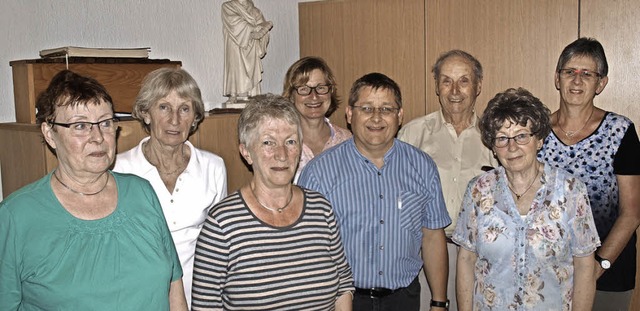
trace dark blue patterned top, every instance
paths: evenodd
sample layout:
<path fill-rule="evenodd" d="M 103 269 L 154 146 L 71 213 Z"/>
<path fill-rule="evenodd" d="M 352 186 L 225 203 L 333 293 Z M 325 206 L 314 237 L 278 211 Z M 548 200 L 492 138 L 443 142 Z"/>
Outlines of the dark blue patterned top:
<path fill-rule="evenodd" d="M 639 170 L 638 159 L 637 155 L 640 147 L 633 123 L 628 118 L 608 111 L 597 129 L 589 136 L 573 145 L 567 145 L 560 141 L 554 132 L 550 133 L 538 155 L 540 160 L 551 165 L 565 170 L 577 177 L 586 184 L 594 219 L 600 238 L 604 242 L 619 214 L 619 193 L 616 175 L 637 175 Z M 613 265 L 598 282 L 598 290 L 604 290 L 618 291 L 633 289 L 635 276 L 635 234 L 625 249 Z M 629 158 L 636 158 L 635 163 Z M 613 274 L 619 275 L 613 279 Z"/>

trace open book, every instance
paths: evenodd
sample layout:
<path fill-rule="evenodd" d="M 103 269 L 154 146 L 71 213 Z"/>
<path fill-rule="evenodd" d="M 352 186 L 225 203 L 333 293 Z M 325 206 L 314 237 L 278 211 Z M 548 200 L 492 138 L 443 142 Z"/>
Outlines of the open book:
<path fill-rule="evenodd" d="M 148 58 L 150 49 L 149 47 L 135 48 L 93 48 L 83 47 L 67 46 L 57 48 L 41 50 L 39 54 L 42 58 L 61 57 L 102 57 L 125 58 Z"/>

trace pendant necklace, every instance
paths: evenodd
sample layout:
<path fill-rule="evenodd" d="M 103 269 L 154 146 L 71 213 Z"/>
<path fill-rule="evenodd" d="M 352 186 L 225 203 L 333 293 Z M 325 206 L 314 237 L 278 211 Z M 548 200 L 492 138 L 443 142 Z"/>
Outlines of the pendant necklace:
<path fill-rule="evenodd" d="M 57 175 L 57 171 L 58 170 L 54 171 L 53 175 L 58 182 L 64 187 L 74 193 L 84 196 L 91 196 L 96 195 L 102 192 L 106 187 L 108 183 L 109 179 L 109 175 L 107 175 L 106 181 L 102 188 L 96 192 L 92 193 L 84 193 L 73 189 L 60 180 L 60 179 Z"/>
<path fill-rule="evenodd" d="M 540 171 L 539 168 L 536 175 L 525 191 L 520 194 L 516 193 L 516 191 L 511 187 L 511 183 L 509 180 L 508 187 L 511 191 L 516 197 L 516 200 L 519 201 L 521 197 L 527 193 L 538 178 Z"/>
<path fill-rule="evenodd" d="M 560 110 L 558 110 L 557 119 L 558 126 L 563 133 L 564 133 L 566 137 L 571 138 L 572 138 L 578 133 L 584 129 L 590 120 L 593 115 L 595 108 L 592 108 L 592 110 L 588 118 L 585 122 L 583 126 L 579 129 L 575 131 L 565 131 L 562 127 L 560 123 Z"/>
<path fill-rule="evenodd" d="M 291 188 L 290 194 L 288 199 L 286 203 L 283 207 L 277 208 L 276 209 L 269 207 L 262 203 L 255 193 L 253 188 L 251 186 L 249 187 L 252 193 L 256 200 L 260 205 L 262 207 L 273 212 L 275 212 L 282 213 L 284 209 L 288 207 L 292 200 L 293 196 L 293 188 Z"/>

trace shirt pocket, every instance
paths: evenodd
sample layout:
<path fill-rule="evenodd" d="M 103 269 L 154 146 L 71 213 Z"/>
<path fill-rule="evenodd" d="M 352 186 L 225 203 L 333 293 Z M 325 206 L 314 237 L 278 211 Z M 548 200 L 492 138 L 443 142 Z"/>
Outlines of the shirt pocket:
<path fill-rule="evenodd" d="M 397 199 L 396 202 L 396 209 L 398 210 L 400 217 L 400 224 L 402 229 L 417 237 L 422 235 L 422 222 L 424 207 L 429 201 L 429 197 L 426 195 L 410 191 L 403 191 Z"/>

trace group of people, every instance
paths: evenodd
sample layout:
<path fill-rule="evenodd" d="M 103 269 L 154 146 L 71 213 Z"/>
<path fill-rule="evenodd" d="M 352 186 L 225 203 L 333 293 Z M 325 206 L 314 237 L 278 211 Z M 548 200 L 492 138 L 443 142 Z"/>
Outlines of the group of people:
<path fill-rule="evenodd" d="M 227 196 L 225 162 L 216 155 L 196 148 L 187 140 L 205 116 L 200 91 L 194 79 L 183 69 L 158 69 L 145 78 L 132 113 L 149 134 L 136 147 L 115 156 L 117 125 L 110 96 L 97 81 L 65 70 L 58 74 L 38 99 L 37 119 L 48 147 L 57 155 L 58 167 L 42 179 L 15 192 L 0 203 L 0 300 L 3 310 L 421 310 L 627 310 L 635 282 L 636 230 L 640 222 L 640 143 L 633 123 L 627 117 L 595 107 L 594 99 L 606 87 L 608 68 L 603 47 L 594 39 L 580 38 L 562 50 L 555 72 L 555 83 L 560 95 L 560 108 L 553 113 L 537 98 L 524 88 L 510 88 L 491 99 L 481 117 L 474 109 L 484 76 L 480 62 L 466 51 L 454 50 L 443 53 L 431 68 L 441 109 L 402 126 L 404 114 L 400 86 L 382 73 L 367 73 L 352 84 L 345 112 L 351 131 L 332 124 L 328 118 L 340 106 L 334 74 L 323 59 L 309 56 L 296 61 L 286 73 L 282 96 L 270 94 L 254 96 L 238 118 L 239 153 L 254 172 L 251 181 Z"/>

